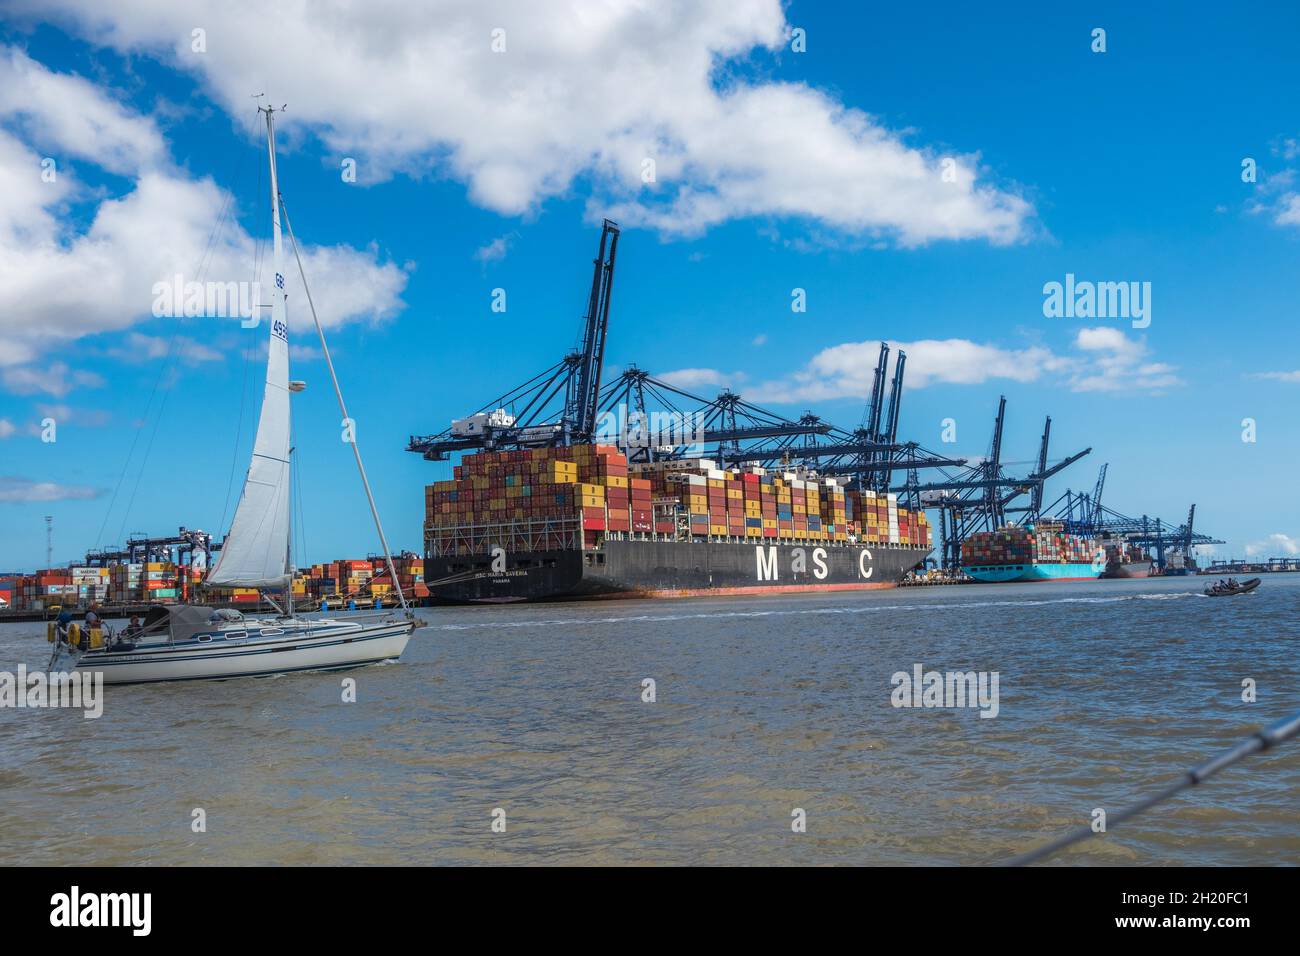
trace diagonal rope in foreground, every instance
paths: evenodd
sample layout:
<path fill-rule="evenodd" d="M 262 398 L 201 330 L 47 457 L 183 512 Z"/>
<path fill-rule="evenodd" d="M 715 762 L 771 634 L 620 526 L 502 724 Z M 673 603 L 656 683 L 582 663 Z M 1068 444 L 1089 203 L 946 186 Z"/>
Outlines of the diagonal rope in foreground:
<path fill-rule="evenodd" d="M 1178 781 L 1139 803 L 1108 816 L 1108 824 L 1113 825 L 1133 817 L 1170 798 L 1183 790 L 1200 783 L 1249 755 L 1267 750 L 1296 736 L 1300 731 L 1300 712 L 1258 730 L 1245 740 L 1184 774 Z M 1084 826 L 1036 849 L 1002 862 L 1006 866 L 1023 866 L 1044 859 L 1071 845 L 1097 834 L 1088 826 Z"/>

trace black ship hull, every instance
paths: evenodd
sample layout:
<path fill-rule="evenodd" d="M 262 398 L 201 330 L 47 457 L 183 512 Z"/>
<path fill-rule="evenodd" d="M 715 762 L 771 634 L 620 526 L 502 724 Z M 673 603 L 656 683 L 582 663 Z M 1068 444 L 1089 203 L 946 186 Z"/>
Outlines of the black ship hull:
<path fill-rule="evenodd" d="M 1150 560 L 1135 562 L 1121 562 L 1113 560 L 1108 562 L 1105 570 L 1099 577 L 1106 579 L 1129 578 L 1144 578 L 1150 576 L 1152 563 Z"/>
<path fill-rule="evenodd" d="M 900 545 L 771 544 L 668 540 L 606 540 L 600 549 L 509 552 L 500 549 L 490 555 L 427 557 L 424 578 L 434 603 L 490 603 L 630 597 L 677 597 L 870 589 L 896 586 L 906 573 L 922 564 L 930 549 Z"/>

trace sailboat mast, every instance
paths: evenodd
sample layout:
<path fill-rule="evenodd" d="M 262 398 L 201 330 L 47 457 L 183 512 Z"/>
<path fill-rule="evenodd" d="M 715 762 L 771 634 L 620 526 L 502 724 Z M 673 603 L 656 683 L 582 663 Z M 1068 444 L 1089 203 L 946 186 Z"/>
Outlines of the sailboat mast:
<path fill-rule="evenodd" d="M 271 295 L 284 298 L 284 286 L 282 270 L 282 241 L 280 211 L 273 115 L 275 111 L 272 107 L 259 108 L 266 114 L 267 136 L 267 144 L 269 164 L 270 194 L 272 210 L 273 250 L 273 264 L 275 271 L 275 289 Z"/>
<path fill-rule="evenodd" d="M 241 497 L 216 566 L 207 578 L 210 586 L 252 587 L 274 590 L 290 586 L 287 540 L 290 534 L 289 497 L 290 393 L 287 319 L 279 195 L 272 107 L 258 107 L 266 116 L 267 151 L 272 206 L 274 282 L 269 295 L 271 314 L 267 337 L 266 377 L 256 435 Z"/>
<path fill-rule="evenodd" d="M 282 262 L 283 252 L 274 125 L 274 107 L 260 108 L 266 116 L 270 196 L 272 216 L 274 286 L 271 293 L 273 305 L 272 318 L 273 324 L 284 317 L 285 327 L 282 331 L 287 341 L 287 302 Z M 290 496 L 289 513 L 290 532 L 286 539 L 285 558 L 285 595 L 292 615 L 292 566 L 290 557 L 292 544 L 292 451 L 290 447 L 287 463 L 289 483 L 285 493 Z M 285 426 L 286 432 L 292 433 L 291 422 L 292 418 L 291 403 L 287 403 Z M 286 380 L 289 357 L 286 350 L 285 360 L 286 370 Z M 281 306 L 278 310 L 274 308 L 275 303 Z"/>

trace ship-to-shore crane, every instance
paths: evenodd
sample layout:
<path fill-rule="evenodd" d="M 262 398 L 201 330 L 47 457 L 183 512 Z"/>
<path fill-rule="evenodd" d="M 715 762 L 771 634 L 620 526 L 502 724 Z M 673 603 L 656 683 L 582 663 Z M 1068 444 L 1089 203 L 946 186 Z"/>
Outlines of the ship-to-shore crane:
<path fill-rule="evenodd" d="M 662 381 L 632 364 L 610 383 L 603 384 L 603 364 L 609 324 L 619 230 L 616 223 L 604 220 L 584 318 L 581 349 L 435 435 L 411 437 L 406 448 L 432 461 L 444 461 L 454 452 L 568 445 L 596 441 L 620 446 L 634 462 L 691 455 L 713 458 L 723 465 L 747 462 L 813 470 L 822 475 L 855 475 L 860 487 L 887 490 L 894 470 L 964 465 L 966 461 L 931 454 L 914 443 L 899 443 L 897 437 L 905 361 L 902 351 L 896 359 L 886 407 L 884 403 L 888 346 L 882 343 L 869 410 L 863 426 L 851 433 L 837 428 L 809 412 L 795 420 L 750 403 L 728 388 L 710 400 Z"/>
<path fill-rule="evenodd" d="M 1222 540 L 1194 530 L 1195 504 L 1191 505 L 1185 524 L 1177 525 L 1144 514 L 1140 517 L 1130 517 L 1101 504 L 1101 496 L 1106 477 L 1107 466 L 1103 464 L 1093 493 L 1076 493 L 1068 489 L 1043 511 L 1063 523 L 1066 531 L 1088 537 L 1107 537 L 1123 539 L 1126 543 L 1144 548 L 1151 554 L 1161 574 L 1171 569 L 1171 556 L 1181 555 L 1185 568 L 1194 561 L 1194 547 L 1223 544 Z"/>
<path fill-rule="evenodd" d="M 946 569 L 956 569 L 960 564 L 962 542 L 975 533 L 995 530 L 1008 522 L 1028 524 L 1039 518 L 1045 482 L 1092 451 L 1090 447 L 1054 463 L 1048 463 L 1052 419 L 1046 418 L 1034 472 L 1021 478 L 1008 474 L 1004 468 L 1002 451 L 1006 406 L 1005 396 L 1000 396 L 988 453 L 982 460 L 946 480 L 921 483 L 910 473 L 906 483 L 895 490 L 904 496 L 909 505 L 939 510 L 939 563 Z M 1030 496 L 1027 505 L 1016 504 L 1018 498 L 1026 494 Z"/>

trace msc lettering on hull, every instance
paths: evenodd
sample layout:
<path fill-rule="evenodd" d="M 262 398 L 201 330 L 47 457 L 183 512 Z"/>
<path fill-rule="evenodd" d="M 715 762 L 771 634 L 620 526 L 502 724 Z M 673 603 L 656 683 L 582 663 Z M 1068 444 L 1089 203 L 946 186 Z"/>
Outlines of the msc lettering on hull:
<path fill-rule="evenodd" d="M 828 555 L 826 549 L 818 547 L 810 550 L 802 547 L 794 547 L 789 554 L 789 575 L 810 574 L 817 580 L 825 580 L 830 573 L 826 563 Z M 755 546 L 757 581 L 780 581 L 780 557 L 778 546 Z M 859 549 L 857 560 L 857 575 L 863 579 L 870 579 L 874 571 L 871 550 Z"/>

